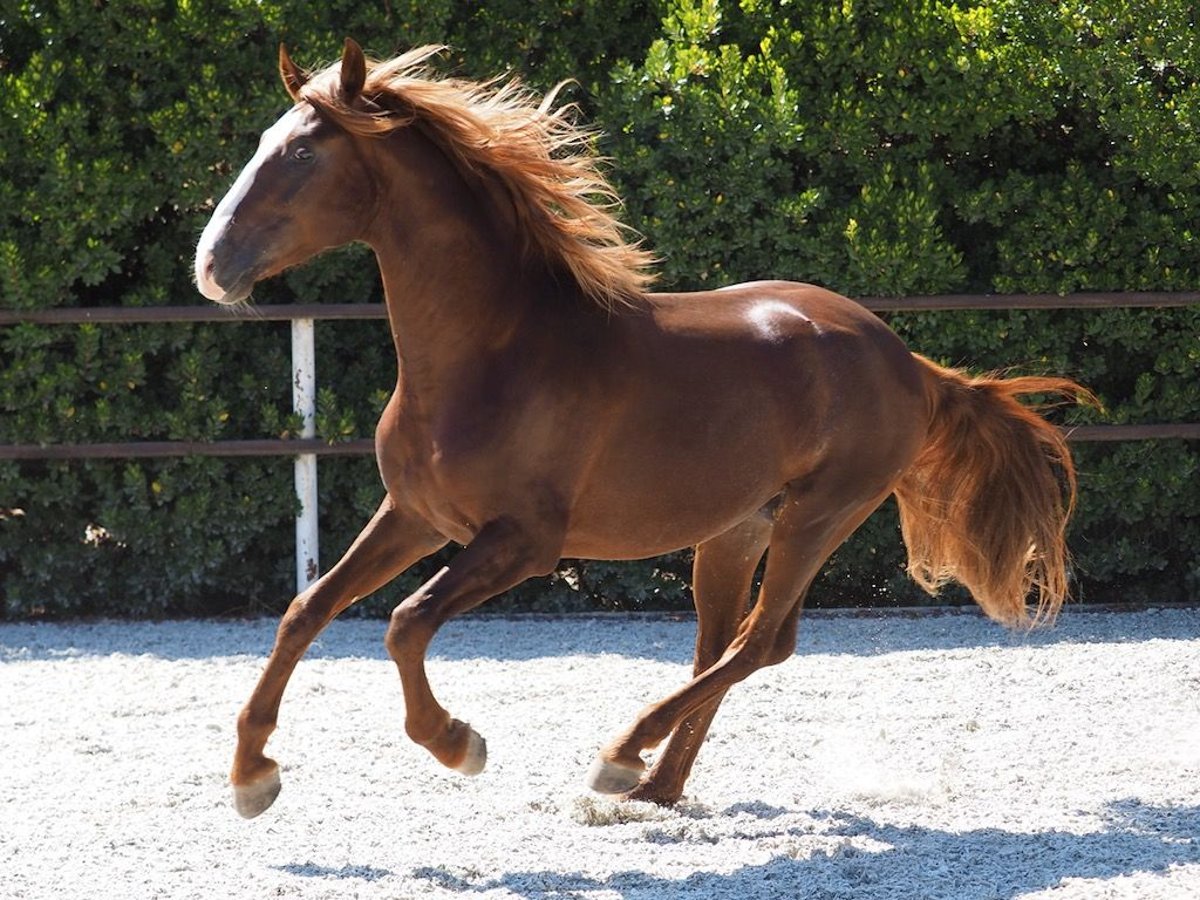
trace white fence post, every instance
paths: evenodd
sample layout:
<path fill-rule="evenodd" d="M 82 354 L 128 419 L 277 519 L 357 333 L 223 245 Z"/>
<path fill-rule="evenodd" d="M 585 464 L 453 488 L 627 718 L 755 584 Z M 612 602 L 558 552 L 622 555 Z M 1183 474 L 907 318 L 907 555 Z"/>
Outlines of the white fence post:
<path fill-rule="evenodd" d="M 317 456 L 313 452 L 296 455 L 294 466 L 294 484 L 300 507 L 296 521 L 296 589 L 299 594 L 317 579 L 319 566 L 318 527 Z M 293 408 L 302 418 L 301 438 L 314 438 L 316 434 L 315 330 L 313 318 L 298 318 L 291 322 L 292 354 Z"/>

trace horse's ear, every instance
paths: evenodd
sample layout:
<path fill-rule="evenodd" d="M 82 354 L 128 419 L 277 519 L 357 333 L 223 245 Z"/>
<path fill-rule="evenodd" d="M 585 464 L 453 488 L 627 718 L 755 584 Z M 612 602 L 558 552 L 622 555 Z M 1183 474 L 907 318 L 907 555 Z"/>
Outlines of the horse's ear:
<path fill-rule="evenodd" d="M 279 46 L 279 72 L 286 90 L 294 101 L 299 101 L 301 88 L 305 85 L 307 78 L 301 69 L 291 60 L 285 45 L 281 42 Z"/>
<path fill-rule="evenodd" d="M 350 101 L 356 98 L 362 90 L 366 79 L 366 63 L 364 54 L 360 46 L 352 39 L 347 37 L 344 42 L 341 64 L 340 81 L 343 100 Z"/>

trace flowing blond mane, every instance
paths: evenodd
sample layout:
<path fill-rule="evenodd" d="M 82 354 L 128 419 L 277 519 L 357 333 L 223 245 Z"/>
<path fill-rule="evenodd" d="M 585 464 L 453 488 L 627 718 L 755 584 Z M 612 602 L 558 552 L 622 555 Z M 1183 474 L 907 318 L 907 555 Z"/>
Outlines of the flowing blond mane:
<path fill-rule="evenodd" d="M 380 136 L 417 121 L 468 170 L 487 172 L 502 182 L 511 196 L 526 243 L 548 262 L 569 271 L 585 296 L 609 311 L 634 305 L 653 281 L 654 256 L 641 247 L 638 237 L 614 215 L 621 201 L 600 168 L 602 162 L 592 151 L 595 132 L 575 124 L 573 106 L 554 106 L 560 85 L 540 99 L 515 78 L 478 82 L 437 74 L 427 62 L 445 48 L 425 45 L 387 61 L 368 60 L 367 79 L 359 97 L 346 103 L 339 89 L 340 63 L 316 73 L 300 90 L 300 96 L 351 133 Z"/>

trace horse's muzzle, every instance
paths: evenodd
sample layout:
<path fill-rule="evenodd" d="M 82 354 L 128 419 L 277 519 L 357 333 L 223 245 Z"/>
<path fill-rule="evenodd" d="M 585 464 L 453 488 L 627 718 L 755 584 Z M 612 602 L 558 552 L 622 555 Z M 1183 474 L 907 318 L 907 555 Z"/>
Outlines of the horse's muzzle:
<path fill-rule="evenodd" d="M 203 236 L 195 254 L 195 279 L 198 290 L 206 298 L 223 305 L 232 305 L 243 301 L 249 296 L 258 277 L 258 254 L 244 247 L 231 247 L 228 240 L 206 241 Z"/>

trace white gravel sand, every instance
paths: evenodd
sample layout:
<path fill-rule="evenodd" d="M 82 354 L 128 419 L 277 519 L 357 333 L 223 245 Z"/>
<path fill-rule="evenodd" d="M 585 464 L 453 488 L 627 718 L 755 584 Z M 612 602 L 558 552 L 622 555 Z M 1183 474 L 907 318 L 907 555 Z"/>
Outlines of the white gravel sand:
<path fill-rule="evenodd" d="M 447 626 L 434 644 L 428 671 L 443 704 L 489 739 L 489 768 L 473 780 L 442 769 L 404 737 L 398 678 L 382 647 L 383 622 L 352 620 L 334 624 L 297 670 L 269 749 L 283 765 L 284 793 L 261 818 L 243 822 L 229 806 L 226 778 L 238 713 L 274 636 L 274 621 L 0 625 L 0 896 L 7 898 L 574 898 L 1088 898 L 1200 898 L 1200 609 L 1117 613 L 1067 612 L 1053 630 L 1015 637 L 973 615 L 808 618 L 792 660 L 755 675 L 728 696 L 679 807 L 669 810 L 592 796 L 582 783 L 593 754 L 643 706 L 687 679 L 693 623 L 620 617 L 579 620 L 468 619 Z"/>

